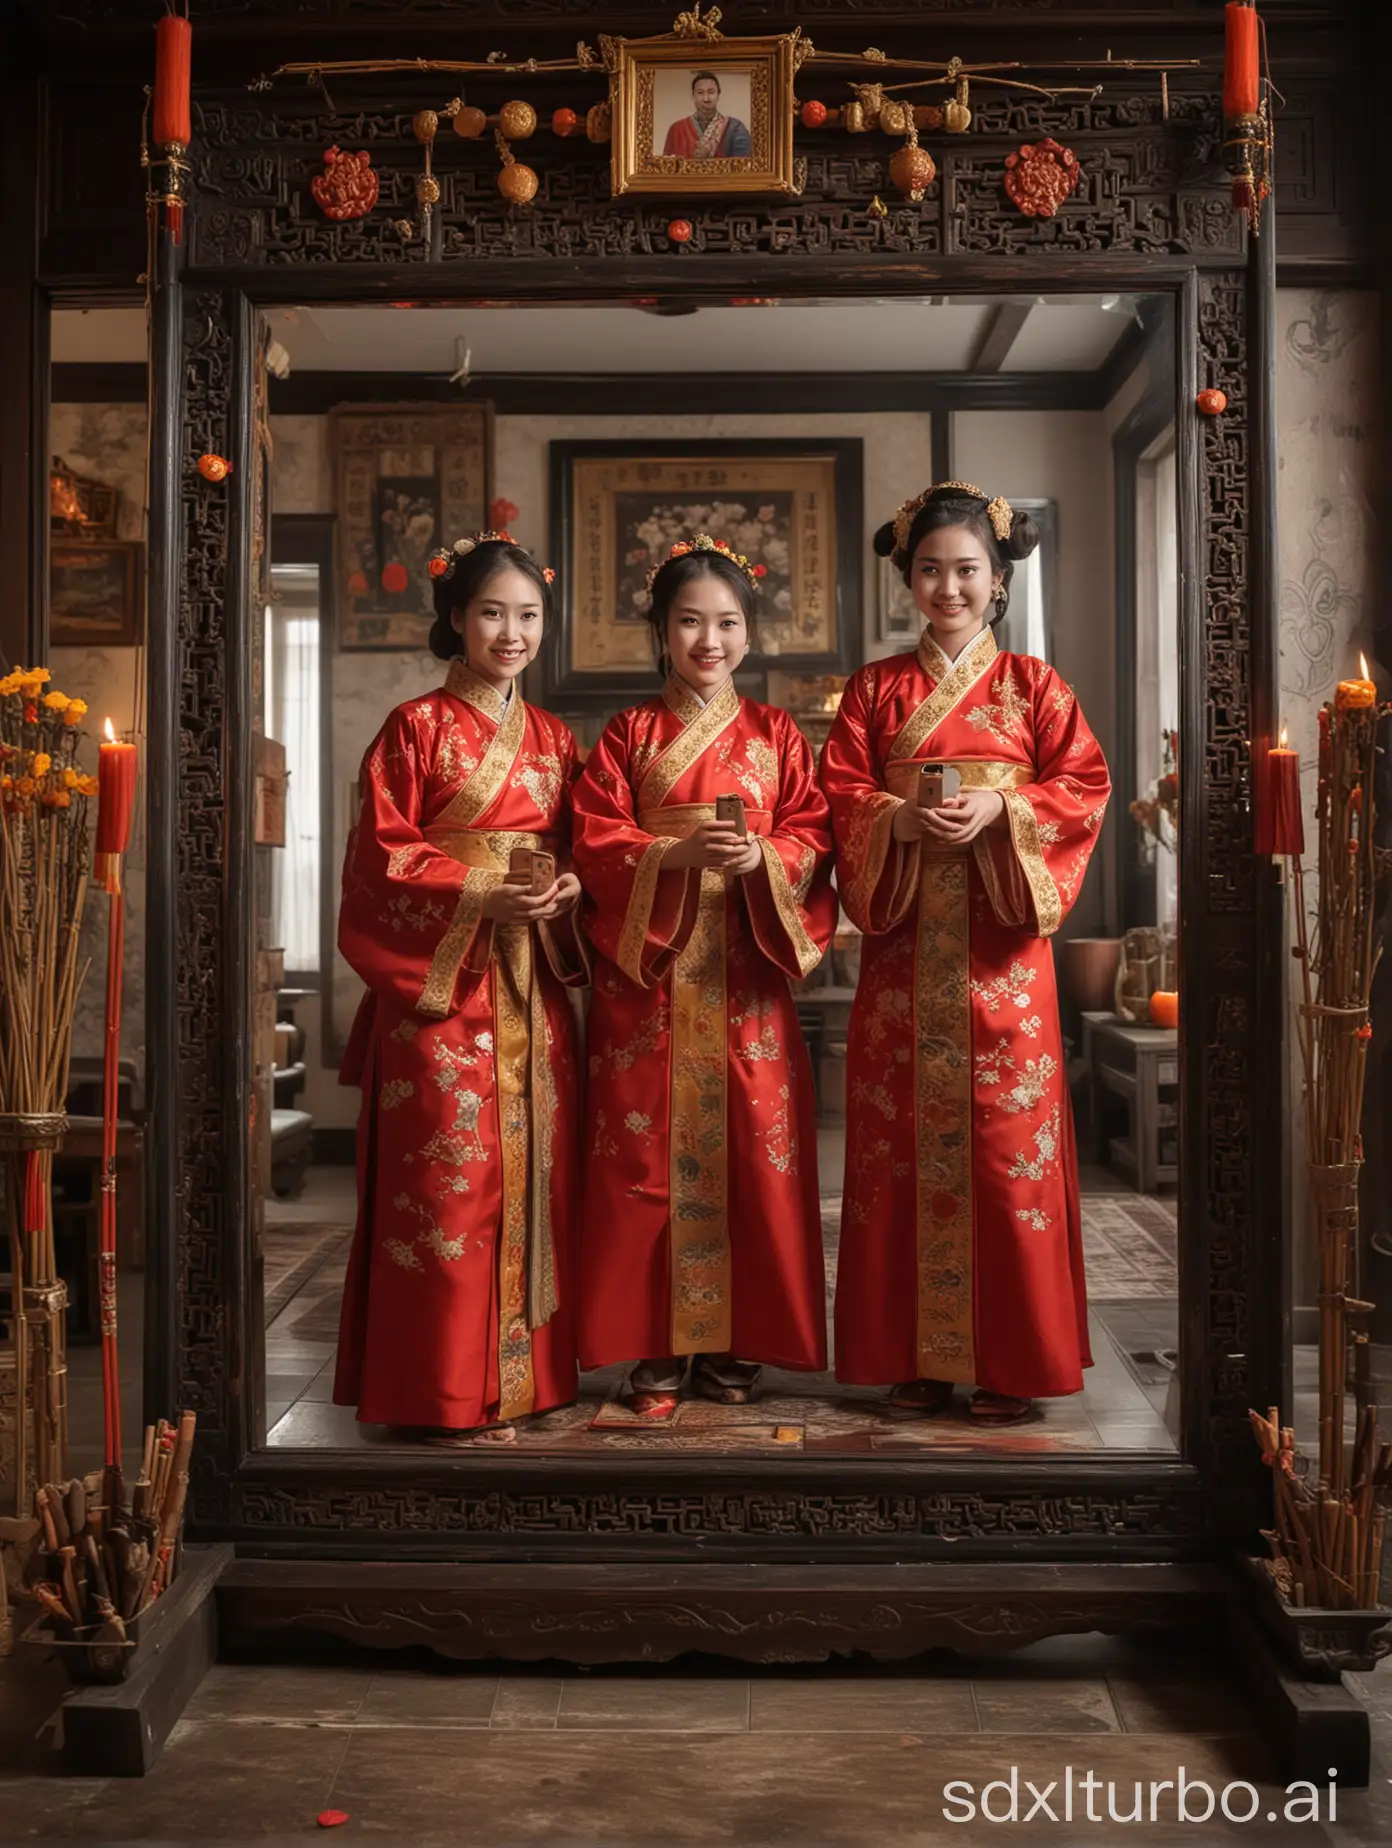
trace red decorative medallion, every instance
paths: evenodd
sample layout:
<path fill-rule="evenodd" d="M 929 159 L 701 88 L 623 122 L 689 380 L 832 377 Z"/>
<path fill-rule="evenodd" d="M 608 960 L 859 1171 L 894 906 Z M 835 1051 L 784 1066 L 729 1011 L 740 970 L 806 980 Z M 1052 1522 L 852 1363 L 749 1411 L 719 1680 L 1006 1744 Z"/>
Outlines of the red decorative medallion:
<path fill-rule="evenodd" d="M 1080 177 L 1080 167 L 1075 155 L 1051 137 L 1035 143 L 1022 145 L 1017 152 L 1006 157 L 1005 189 L 1020 213 L 1032 217 L 1052 217 L 1074 190 Z"/>
<path fill-rule="evenodd" d="M 1225 393 L 1217 388 L 1206 388 L 1199 391 L 1196 397 L 1196 405 L 1199 411 L 1206 416 L 1215 417 L 1222 414 L 1227 408 L 1227 398 Z"/>
<path fill-rule="evenodd" d="M 352 153 L 333 145 L 324 152 L 325 171 L 312 179 L 311 188 L 315 201 L 330 220 L 343 221 L 364 217 L 377 203 L 379 192 L 378 176 L 371 166 L 371 154 L 367 151 Z"/>

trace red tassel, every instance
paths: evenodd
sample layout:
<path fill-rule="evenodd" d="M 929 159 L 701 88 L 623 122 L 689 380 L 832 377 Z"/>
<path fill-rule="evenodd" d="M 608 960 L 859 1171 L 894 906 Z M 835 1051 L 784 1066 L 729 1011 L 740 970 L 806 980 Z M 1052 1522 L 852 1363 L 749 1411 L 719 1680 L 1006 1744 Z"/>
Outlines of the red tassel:
<path fill-rule="evenodd" d="M 191 24 L 187 18 L 168 12 L 158 23 L 156 29 L 156 68 L 153 101 L 153 138 L 162 148 L 176 142 L 186 149 L 191 139 Z"/>
<path fill-rule="evenodd" d="M 1256 115 L 1259 107 L 1259 18 L 1254 0 L 1230 0 L 1225 9 L 1226 23 L 1226 50 L 1223 95 L 1223 113 L 1228 122 L 1239 117 Z"/>

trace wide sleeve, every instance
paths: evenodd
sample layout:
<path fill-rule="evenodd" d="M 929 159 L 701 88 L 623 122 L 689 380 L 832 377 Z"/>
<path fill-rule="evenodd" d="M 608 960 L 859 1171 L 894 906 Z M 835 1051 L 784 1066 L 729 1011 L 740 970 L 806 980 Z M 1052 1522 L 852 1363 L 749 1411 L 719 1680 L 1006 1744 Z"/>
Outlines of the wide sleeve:
<path fill-rule="evenodd" d="M 1033 716 L 1036 780 L 1024 787 L 1003 791 L 1008 827 L 984 832 L 976 841 L 978 864 L 999 922 L 1045 937 L 1055 934 L 1075 901 L 1100 831 L 1111 789 L 1105 759 L 1074 694 L 1053 669 L 1041 664 L 1034 683 Z"/>
<path fill-rule="evenodd" d="M 636 983 L 646 987 L 661 983 L 691 933 L 699 904 L 700 880 L 683 869 L 664 870 L 664 858 L 678 844 L 674 838 L 651 836 L 638 826 L 631 777 L 631 738 L 634 715 L 630 711 L 612 719 L 586 761 L 572 793 L 573 848 L 577 872 L 587 896 L 583 925 L 592 943 Z"/>
<path fill-rule="evenodd" d="M 498 872 L 463 867 L 428 842 L 421 832 L 422 796 L 430 763 L 429 721 L 415 709 L 402 708 L 392 714 L 362 761 L 360 817 L 349 841 L 343 874 L 338 937 L 340 952 L 374 995 L 433 1018 L 443 1018 L 462 1004 L 461 977 L 476 982 L 489 965 L 493 926 L 482 918 L 483 901 L 502 876 Z"/>
<path fill-rule="evenodd" d="M 832 883 L 832 837 L 829 805 L 817 781 L 815 764 L 809 744 L 792 720 L 780 714 L 780 782 L 770 835 L 760 837 L 761 865 L 740 881 L 755 938 L 763 954 L 793 980 L 805 977 L 819 964 L 834 934 L 839 909 Z"/>
<path fill-rule="evenodd" d="M 875 668 L 862 669 L 848 683 L 821 757 L 820 783 L 831 810 L 836 845 L 840 898 L 850 919 L 863 934 L 884 934 L 902 923 L 915 902 L 919 880 L 919 844 L 895 841 L 892 832 L 893 820 L 903 801 L 884 787 L 874 724 Z"/>
<path fill-rule="evenodd" d="M 588 941 L 581 917 L 581 906 L 578 902 L 571 910 L 553 919 L 540 921 L 536 927 L 543 951 L 554 975 L 565 985 L 577 987 L 588 985 L 591 973 Z M 557 721 L 556 751 L 562 774 L 562 795 L 556 823 L 558 837 L 557 864 L 560 871 L 568 871 L 573 864 L 573 791 L 580 772 L 579 752 L 572 733 Z"/>

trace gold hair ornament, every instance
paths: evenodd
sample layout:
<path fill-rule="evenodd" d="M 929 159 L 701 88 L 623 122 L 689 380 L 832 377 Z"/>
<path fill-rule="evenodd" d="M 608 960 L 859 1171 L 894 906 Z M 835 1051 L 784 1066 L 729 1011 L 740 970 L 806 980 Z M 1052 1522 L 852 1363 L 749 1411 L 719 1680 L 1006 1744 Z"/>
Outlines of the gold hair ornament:
<path fill-rule="evenodd" d="M 914 521 L 921 508 L 935 496 L 951 490 L 986 503 L 986 513 L 997 541 L 1003 542 L 1010 536 L 1013 520 L 1013 509 L 1003 496 L 989 497 L 973 484 L 953 480 L 934 484 L 917 496 L 902 503 L 893 521 L 896 554 L 903 554 Z"/>
<path fill-rule="evenodd" d="M 459 539 L 449 548 L 439 548 L 430 554 L 427 564 L 428 574 L 434 581 L 451 577 L 458 563 L 480 545 L 486 543 L 503 543 L 524 550 L 507 529 L 487 529 Z M 550 566 L 541 567 L 542 577 L 548 585 L 553 584 L 556 574 Z"/>

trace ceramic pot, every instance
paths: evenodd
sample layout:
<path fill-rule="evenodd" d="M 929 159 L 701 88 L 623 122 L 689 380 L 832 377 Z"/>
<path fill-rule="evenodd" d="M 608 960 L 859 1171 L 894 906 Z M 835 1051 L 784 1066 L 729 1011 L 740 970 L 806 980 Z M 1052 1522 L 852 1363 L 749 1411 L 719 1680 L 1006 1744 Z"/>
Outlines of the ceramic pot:
<path fill-rule="evenodd" d="M 1121 951 L 1120 938 L 1070 938 L 1060 943 L 1060 976 L 1064 993 L 1082 1012 L 1112 1012 Z"/>

